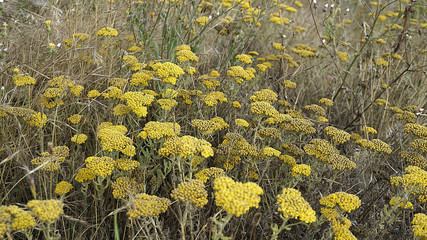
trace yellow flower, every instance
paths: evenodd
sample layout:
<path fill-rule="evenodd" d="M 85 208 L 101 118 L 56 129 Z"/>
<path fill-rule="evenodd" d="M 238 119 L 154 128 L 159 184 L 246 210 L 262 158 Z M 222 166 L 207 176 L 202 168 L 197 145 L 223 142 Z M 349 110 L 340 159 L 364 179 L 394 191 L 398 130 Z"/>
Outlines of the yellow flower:
<path fill-rule="evenodd" d="M 392 206 L 396 206 L 396 204 L 399 208 L 408 209 L 412 209 L 414 208 L 412 203 L 410 201 L 406 201 L 404 200 L 400 197 L 392 197 L 389 203 Z"/>
<path fill-rule="evenodd" d="M 282 193 L 277 196 L 277 202 L 280 206 L 278 210 L 283 213 L 283 217 L 296 219 L 308 223 L 312 223 L 316 221 L 316 214 L 307 201 L 303 198 L 298 190 L 290 188 L 283 188 Z"/>
<path fill-rule="evenodd" d="M 244 214 L 252 207 L 258 208 L 258 205 L 261 199 L 259 195 L 263 194 L 263 189 L 256 184 L 252 182 L 244 183 L 236 182 L 230 178 L 225 176 L 223 177 L 219 177 L 215 179 L 213 188 L 215 191 L 215 199 L 216 205 L 221 207 L 230 214 L 237 216 Z"/>
<path fill-rule="evenodd" d="M 237 108 L 241 108 L 242 107 L 240 103 L 237 101 L 233 101 L 232 103 L 233 107 Z"/>
<path fill-rule="evenodd" d="M 218 177 L 224 176 L 226 175 L 224 170 L 220 168 L 213 167 L 209 167 L 211 168 L 204 169 L 200 171 L 194 175 L 195 177 L 196 178 L 200 180 L 204 183 L 206 183 L 209 178 L 214 178 L 214 179 Z"/>
<path fill-rule="evenodd" d="M 183 136 L 181 137 L 169 137 L 164 141 L 163 146 L 158 152 L 160 156 L 168 156 L 170 155 L 175 156 L 179 156 L 182 158 L 186 158 L 189 156 L 194 156 L 199 153 L 204 157 L 207 158 L 214 155 L 214 153 L 210 143 L 205 140 L 196 138 L 191 136 Z"/>
<path fill-rule="evenodd" d="M 255 102 L 264 101 L 269 103 L 272 104 L 277 101 L 277 99 L 278 95 L 276 93 L 269 89 L 263 89 L 260 91 L 256 91 L 250 98 L 251 101 Z"/>
<path fill-rule="evenodd" d="M 180 183 L 176 189 L 172 190 L 171 197 L 174 199 L 186 202 L 187 201 L 189 201 L 196 206 L 196 207 L 201 208 L 207 204 L 208 203 L 208 199 L 207 198 L 208 194 L 202 181 L 195 179 L 196 180 L 191 180 L 187 182 L 184 182 Z"/>
<path fill-rule="evenodd" d="M 176 136 L 180 134 L 181 128 L 179 124 L 178 123 L 166 122 L 155 122 L 151 121 L 145 124 L 143 131 L 137 136 L 144 139 L 148 137 L 152 139 L 158 139 L 162 138 L 166 136 Z"/>
<path fill-rule="evenodd" d="M 331 208 L 335 207 L 337 204 L 343 210 L 350 213 L 352 211 L 360 207 L 361 203 L 360 199 L 355 195 L 344 192 L 336 192 L 320 199 L 319 203 L 328 207 Z"/>
<path fill-rule="evenodd" d="M 88 92 L 87 97 L 90 98 L 94 98 L 100 95 L 100 92 L 99 91 L 95 89 L 96 90 L 92 90 Z"/>
<path fill-rule="evenodd" d="M 198 19 L 194 20 L 202 26 L 204 26 L 209 22 L 209 18 L 205 16 L 201 16 L 203 17 L 196 18 Z"/>
<path fill-rule="evenodd" d="M 127 106 L 131 108 L 133 112 L 139 116 L 140 117 L 144 117 L 148 114 L 147 109 L 148 108 L 144 106 L 150 106 L 155 97 L 152 95 L 141 92 L 125 92 L 127 93 L 123 94 L 122 99 L 123 100 L 127 102 Z"/>
<path fill-rule="evenodd" d="M 289 80 L 284 80 L 282 83 L 284 84 L 286 88 L 292 89 L 296 88 L 296 83 L 293 82 Z"/>
<path fill-rule="evenodd" d="M 74 135 L 71 139 L 71 141 L 76 143 L 79 144 L 83 144 L 87 139 L 88 138 L 87 135 L 83 134 L 78 134 Z"/>
<path fill-rule="evenodd" d="M 294 164 L 290 170 L 289 169 L 290 173 L 294 176 L 301 175 L 309 176 L 311 173 L 311 167 L 309 165 L 303 164 Z"/>
<path fill-rule="evenodd" d="M 104 28 L 103 28 L 97 32 L 97 36 L 110 36 L 114 37 L 118 35 L 118 33 L 116 29 L 108 27 Z"/>
<path fill-rule="evenodd" d="M 136 168 L 140 165 L 140 162 L 130 159 L 116 159 L 114 162 L 114 166 L 118 169 L 119 169 L 127 171 L 132 170 Z"/>
<path fill-rule="evenodd" d="M 131 204 L 132 208 L 127 213 L 127 214 L 131 220 L 136 219 L 142 217 L 152 217 L 160 215 L 162 213 L 166 212 L 167 208 L 170 206 L 171 202 L 168 198 L 161 198 L 156 196 L 150 195 L 144 193 L 136 195 L 135 199 L 132 200 Z"/>
<path fill-rule="evenodd" d="M 311 111 L 318 115 L 321 115 L 322 116 L 326 114 L 326 110 L 322 107 L 316 104 L 310 104 L 312 105 L 307 105 L 302 109 L 309 111 Z"/>
<path fill-rule="evenodd" d="M 0 238 L 2 238 L 5 233 L 12 231 L 16 231 L 33 228 L 36 224 L 36 222 L 29 212 L 27 212 L 15 205 L 10 205 L 8 206 L 0 206 Z"/>
<path fill-rule="evenodd" d="M 109 157 L 89 157 L 85 160 L 86 164 L 86 168 L 93 170 L 95 174 L 103 178 L 111 174 L 114 169 L 115 163 L 113 159 Z"/>
<path fill-rule="evenodd" d="M 251 64 L 252 62 L 252 58 L 254 58 L 250 55 L 244 54 L 240 54 L 236 56 L 236 59 L 241 62 L 248 64 Z"/>
<path fill-rule="evenodd" d="M 177 65 L 170 62 L 165 62 L 167 63 L 156 63 L 151 66 L 156 72 L 157 75 L 161 78 L 162 78 L 163 82 L 168 83 L 175 85 L 176 83 L 176 79 L 180 76 L 184 74 L 184 72 L 182 68 Z"/>
<path fill-rule="evenodd" d="M 419 213 L 415 214 L 413 219 L 412 222 L 412 229 L 414 233 L 414 236 L 417 236 L 425 238 L 427 237 L 427 215 L 422 213 Z"/>
<path fill-rule="evenodd" d="M 57 221 L 59 218 L 63 213 L 63 208 L 64 204 L 60 201 L 51 199 L 52 200 L 32 200 L 27 203 L 27 207 L 31 210 L 32 215 L 36 217 L 41 221 L 45 223 L 51 223 Z"/>
<path fill-rule="evenodd" d="M 14 77 L 13 78 L 14 84 L 17 86 L 30 85 L 34 85 L 36 83 L 35 79 L 29 76 L 21 74 L 22 75 L 18 75 Z"/>
<path fill-rule="evenodd" d="M 81 183 L 85 181 L 89 181 L 93 180 L 96 176 L 94 170 L 87 168 L 80 168 L 75 177 L 75 179 L 76 181 Z"/>
<path fill-rule="evenodd" d="M 79 123 L 81 120 L 83 116 L 84 115 L 77 114 L 73 114 L 75 115 L 70 116 L 67 120 L 72 123 L 75 124 Z"/>
<path fill-rule="evenodd" d="M 122 199 L 130 195 L 136 194 L 138 190 L 138 185 L 135 179 L 132 179 L 128 177 L 120 177 L 116 179 L 112 185 L 113 190 L 112 194 L 115 199 Z"/>
<path fill-rule="evenodd" d="M 62 181 L 56 185 L 55 189 L 55 193 L 61 195 L 68 193 L 73 187 L 71 184 L 65 181 Z"/>
<path fill-rule="evenodd" d="M 249 124 L 246 120 L 242 119 L 235 119 L 235 122 L 236 126 L 247 127 L 249 127 Z"/>
<path fill-rule="evenodd" d="M 173 99 L 158 99 L 157 102 L 161 107 L 163 109 L 166 111 L 170 111 L 173 107 L 177 105 L 177 101 Z"/>
<path fill-rule="evenodd" d="M 30 161 L 33 165 L 42 166 L 40 170 L 49 171 L 55 171 L 59 170 L 60 164 L 65 161 L 65 158 L 69 156 L 69 151 L 68 147 L 64 146 L 58 146 L 53 148 L 53 152 L 51 153 L 47 152 L 43 152 L 39 155 L 42 155 Z"/>
<path fill-rule="evenodd" d="M 351 139 L 350 138 L 351 135 L 343 130 L 338 129 L 332 126 L 329 126 L 324 129 L 327 135 L 331 137 L 333 141 L 337 143 L 341 143 L 341 144 L 346 142 Z"/>
<path fill-rule="evenodd" d="M 223 92 L 215 91 L 214 92 L 210 92 L 210 93 L 202 97 L 202 101 L 204 101 L 207 106 L 214 106 L 218 104 L 218 102 L 222 103 L 228 101 Z"/>
<path fill-rule="evenodd" d="M 337 55 L 340 61 L 343 62 L 347 62 L 349 58 L 349 55 L 347 53 L 343 52 L 337 52 Z"/>
<path fill-rule="evenodd" d="M 271 156 L 269 157 L 274 156 L 279 157 L 281 153 L 280 152 L 280 151 L 273 148 L 266 146 L 268 147 L 264 147 L 263 150 L 263 154 L 266 156 Z"/>

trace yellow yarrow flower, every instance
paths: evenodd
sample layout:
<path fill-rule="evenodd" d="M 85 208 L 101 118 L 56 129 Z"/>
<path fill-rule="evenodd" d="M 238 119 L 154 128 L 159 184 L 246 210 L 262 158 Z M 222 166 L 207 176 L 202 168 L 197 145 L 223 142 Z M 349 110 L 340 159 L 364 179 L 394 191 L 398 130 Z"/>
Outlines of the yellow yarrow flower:
<path fill-rule="evenodd" d="M 115 163 L 113 159 L 109 157 L 89 157 L 85 160 L 86 164 L 86 168 L 93 170 L 96 175 L 102 177 L 100 178 L 104 178 L 107 176 L 111 174 L 114 169 Z"/>
<path fill-rule="evenodd" d="M 251 182 L 245 183 L 236 182 L 230 178 L 225 176 L 223 177 L 219 177 L 215 179 L 213 188 L 215 191 L 215 199 L 216 205 L 222 207 L 227 213 L 232 214 L 238 217 L 243 214 L 244 214 L 252 207 L 258 208 L 258 205 L 260 201 L 260 197 L 263 193 L 263 189 L 255 183 Z"/>
<path fill-rule="evenodd" d="M 12 231 L 16 231 L 33 228 L 36 224 L 35 220 L 29 212 L 27 212 L 15 205 L 11 205 L 7 206 L 0 206 L 0 238 L 4 237 L 4 234 L 8 233 Z"/>
<path fill-rule="evenodd" d="M 58 220 L 59 218 L 63 213 L 63 208 L 64 204 L 60 201 L 51 199 L 52 200 L 32 200 L 27 203 L 27 208 L 31 210 L 32 215 L 36 217 L 41 221 L 45 223 L 52 223 Z"/>
<path fill-rule="evenodd" d="M 14 77 L 13 78 L 14 84 L 17 86 L 30 85 L 34 85 L 36 83 L 35 79 L 29 76 L 21 74 L 22 75 L 18 75 Z"/>
<path fill-rule="evenodd" d="M 312 223 L 316 221 L 316 214 L 307 201 L 303 198 L 298 190 L 290 188 L 283 188 L 282 193 L 277 196 L 277 202 L 280 206 L 278 210 L 283 213 L 283 217 L 296 219 L 308 223 Z"/>
<path fill-rule="evenodd" d="M 351 211 L 356 209 L 360 207 L 361 203 L 361 200 L 355 195 L 344 192 L 336 192 L 320 199 L 319 203 L 328 207 L 331 208 L 335 207 L 337 205 L 343 210 L 350 213 Z"/>
<path fill-rule="evenodd" d="M 78 134 L 74 135 L 71 139 L 71 141 L 77 143 L 77 144 L 81 144 L 85 143 L 85 142 L 87 139 L 88 138 L 87 135 L 83 134 Z"/>
<path fill-rule="evenodd" d="M 85 181 L 89 181 L 93 180 L 96 176 L 95 171 L 91 169 L 87 168 L 80 168 L 75 177 L 75 179 L 76 181 L 81 183 Z"/>
<path fill-rule="evenodd" d="M 186 202 L 189 201 L 196 206 L 196 207 L 201 208 L 207 204 L 208 203 L 208 199 L 207 198 L 208 194 L 202 181 L 197 179 L 194 179 L 187 182 L 183 182 L 178 185 L 178 187 L 173 190 L 172 189 L 171 197 L 174 199 Z"/>
<path fill-rule="evenodd" d="M 130 220 L 131 220 L 143 217 L 151 217 L 158 216 L 162 213 L 166 212 L 167 208 L 170 206 L 171 202 L 168 198 L 162 198 L 155 196 L 143 193 L 136 195 L 135 199 L 132 200 L 131 204 L 132 208 L 127 213 Z"/>
<path fill-rule="evenodd" d="M 118 33 L 116 29 L 108 27 L 104 28 L 103 28 L 97 32 L 97 36 L 110 36 L 114 37 L 118 35 Z"/>
<path fill-rule="evenodd" d="M 168 136 L 177 136 L 180 134 L 181 128 L 179 124 L 178 123 L 166 122 L 157 122 L 151 121 L 147 123 L 146 124 L 142 132 L 138 134 L 138 137 L 145 139 L 148 137 L 152 139 L 159 139 Z"/>
<path fill-rule="evenodd" d="M 414 233 L 414 236 L 422 237 L 423 238 L 427 238 L 427 215 L 422 213 L 419 213 L 415 214 L 413 219 L 412 222 L 412 229 Z"/>
<path fill-rule="evenodd" d="M 71 184 L 65 181 L 62 181 L 56 185 L 54 193 L 55 192 L 57 194 L 62 195 L 67 193 L 74 187 Z"/>
<path fill-rule="evenodd" d="M 249 127 L 249 124 L 246 120 L 242 119 L 235 119 L 235 122 L 236 126 L 247 127 Z"/>

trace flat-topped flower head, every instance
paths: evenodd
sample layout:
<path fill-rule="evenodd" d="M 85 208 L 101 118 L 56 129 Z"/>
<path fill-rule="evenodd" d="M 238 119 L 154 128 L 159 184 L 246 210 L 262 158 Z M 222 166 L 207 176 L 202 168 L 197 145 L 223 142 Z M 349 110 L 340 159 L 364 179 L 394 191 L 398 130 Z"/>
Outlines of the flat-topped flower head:
<path fill-rule="evenodd" d="M 33 228 L 36 224 L 35 220 L 30 213 L 22 209 L 15 205 L 11 205 L 7 206 L 0 206 L 0 238 L 4 237 L 4 234 L 9 233 L 12 231 L 16 231 Z"/>
<path fill-rule="evenodd" d="M 163 82 L 168 83 L 175 85 L 178 77 L 184 74 L 184 70 L 180 67 L 177 65 L 170 62 L 166 62 L 164 63 L 156 63 L 152 65 L 152 67 L 156 72 L 157 75 L 161 78 L 162 78 Z"/>
<path fill-rule="evenodd" d="M 27 208 L 31 210 L 31 214 L 36 217 L 42 222 L 47 223 L 52 223 L 58 220 L 59 218 L 63 213 L 63 208 L 64 204 L 61 201 L 52 199 L 50 200 L 32 200 L 27 203 Z"/>
<path fill-rule="evenodd" d="M 75 177 L 75 180 L 78 182 L 82 183 L 86 181 L 90 181 L 93 180 L 96 176 L 95 171 L 91 169 L 87 168 L 80 168 Z"/>
<path fill-rule="evenodd" d="M 414 233 L 414 236 L 422 237 L 423 238 L 427 238 L 427 215 L 423 213 L 419 213 L 415 214 L 413 219 L 412 222 L 412 229 Z"/>
<path fill-rule="evenodd" d="M 98 132 L 98 137 L 101 141 L 100 142 L 102 146 L 104 151 L 114 151 L 112 150 L 120 151 L 124 154 L 131 157 L 135 155 L 136 153 L 135 147 L 132 145 L 133 143 L 132 139 L 124 135 L 127 131 L 126 127 L 122 125 L 114 125 L 108 122 L 104 122 L 99 125 Z"/>
<path fill-rule="evenodd" d="M 338 129 L 332 126 L 329 126 L 324 129 L 327 135 L 331 137 L 334 142 L 339 143 L 344 143 L 350 140 L 351 135 L 343 130 Z"/>
<path fill-rule="evenodd" d="M 132 200 L 131 205 L 131 209 L 127 213 L 130 220 L 131 220 L 143 217 L 151 217 L 158 216 L 162 213 L 166 212 L 171 203 L 169 199 L 146 194 L 146 193 L 136 195 L 135 199 Z"/>
<path fill-rule="evenodd" d="M 133 195 L 137 193 L 139 189 L 138 190 L 138 185 L 135 179 L 127 177 L 120 177 L 116 179 L 112 185 L 113 190 L 112 194 L 115 199 L 122 199 L 130 195 Z"/>
<path fill-rule="evenodd" d="M 158 122 L 150 121 L 145 125 L 142 132 L 138 134 L 138 137 L 145 139 L 148 137 L 152 139 L 159 139 L 164 137 L 173 136 L 177 136 L 180 134 L 181 128 L 179 124 L 178 123 L 166 122 Z"/>
<path fill-rule="evenodd" d="M 194 179 L 187 182 L 183 182 L 178 185 L 178 187 L 173 190 L 172 189 L 171 197 L 174 199 L 179 200 L 185 202 L 189 201 L 196 206 L 196 207 L 201 208 L 207 204 L 208 203 L 208 199 L 207 198 L 208 194 L 202 181 L 197 179 Z"/>
<path fill-rule="evenodd" d="M 56 185 L 55 189 L 55 193 L 61 195 L 68 193 L 73 187 L 72 184 L 69 183 L 65 181 L 62 181 Z"/>
<path fill-rule="evenodd" d="M 299 176 L 303 175 L 308 176 L 311 174 L 311 167 L 309 165 L 305 164 L 296 164 L 292 166 L 289 171 L 290 171 L 291 175 L 295 176 Z"/>
<path fill-rule="evenodd" d="M 150 106 L 152 102 L 153 102 L 155 98 L 153 95 L 144 93 L 142 92 L 127 92 L 121 96 L 122 100 L 126 101 L 128 107 L 130 107 L 134 113 L 138 115 L 140 117 L 144 117 L 148 114 L 147 107 L 145 106 Z"/>
<path fill-rule="evenodd" d="M 108 27 L 100 29 L 97 33 L 97 36 L 110 36 L 114 37 L 118 35 L 118 33 L 116 29 Z"/>
<path fill-rule="evenodd" d="M 213 188 L 215 191 L 215 199 L 216 205 L 222 207 L 227 213 L 235 215 L 237 217 L 241 215 L 246 213 L 252 207 L 258 208 L 258 205 L 260 201 L 260 197 L 263 193 L 263 189 L 256 184 L 252 182 L 244 183 L 236 182 L 228 177 L 219 177 L 215 179 Z"/>
<path fill-rule="evenodd" d="M 22 75 L 18 75 L 14 77 L 13 78 L 14 83 L 16 86 L 33 85 L 36 83 L 36 80 L 30 76 L 21 74 Z"/>
<path fill-rule="evenodd" d="M 111 174 L 114 169 L 115 163 L 113 159 L 109 157 L 89 157 L 85 160 L 86 164 L 86 168 L 93 170 L 96 175 L 101 177 L 102 178 L 103 178 Z"/>
<path fill-rule="evenodd" d="M 204 169 L 200 171 L 194 175 L 195 177 L 196 178 L 200 180 L 204 183 L 205 183 L 209 180 L 208 179 L 212 178 L 214 179 L 218 177 L 224 176 L 226 175 L 224 170 L 220 168 L 213 167 L 209 167 L 211 168 Z"/>
<path fill-rule="evenodd" d="M 278 95 L 273 91 L 269 89 L 262 89 L 262 90 L 254 92 L 254 93 L 250 98 L 251 101 L 256 102 L 263 101 L 267 102 L 271 104 L 275 103 L 277 100 Z"/>
<path fill-rule="evenodd" d="M 205 140 L 196 138 L 191 136 L 185 136 L 179 137 L 173 136 L 175 137 L 169 137 L 164 141 L 163 146 L 158 152 L 160 156 L 179 156 L 182 158 L 186 158 L 190 156 L 195 156 L 200 153 L 203 157 L 207 158 L 214 155 L 214 153 L 210 143 Z"/>
<path fill-rule="evenodd" d="M 360 207 L 361 203 L 360 198 L 355 195 L 344 192 L 336 192 L 320 199 L 319 203 L 328 207 L 331 208 L 335 207 L 337 205 L 343 210 L 347 212 L 350 212 Z"/>
<path fill-rule="evenodd" d="M 85 143 L 85 142 L 87 139 L 88 138 L 87 135 L 83 134 L 75 134 L 71 139 L 71 141 L 77 143 L 77 144 L 81 144 Z"/>
<path fill-rule="evenodd" d="M 277 203 L 280 205 L 278 210 L 283 214 L 283 217 L 296 219 L 308 223 L 312 223 L 316 221 L 316 214 L 307 201 L 303 198 L 298 190 L 290 188 L 284 188 L 281 194 L 277 195 Z"/>

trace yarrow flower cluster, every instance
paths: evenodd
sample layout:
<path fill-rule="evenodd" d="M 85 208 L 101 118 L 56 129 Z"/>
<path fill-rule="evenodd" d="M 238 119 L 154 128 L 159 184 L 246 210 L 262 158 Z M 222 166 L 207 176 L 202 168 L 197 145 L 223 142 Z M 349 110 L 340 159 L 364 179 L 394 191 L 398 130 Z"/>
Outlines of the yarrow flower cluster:
<path fill-rule="evenodd" d="M 240 66 L 233 66 L 227 71 L 227 75 L 234 78 L 237 83 L 243 83 L 244 81 L 248 81 L 254 78 L 255 78 L 254 72 L 255 74 L 256 70 L 253 68 L 249 67 L 245 69 L 244 69 Z"/>
<path fill-rule="evenodd" d="M 131 209 L 127 213 L 130 220 L 131 220 L 143 217 L 151 217 L 158 216 L 162 213 L 166 212 L 171 203 L 172 202 L 168 199 L 142 193 L 136 195 L 135 199 L 132 200 L 131 205 Z"/>
<path fill-rule="evenodd" d="M 30 85 L 34 85 L 36 81 L 35 80 L 35 79 L 27 75 L 20 74 L 22 75 L 18 75 L 14 77 L 13 78 L 14 84 L 17 86 Z"/>
<path fill-rule="evenodd" d="M 126 171 L 132 170 L 136 168 L 140 165 L 140 162 L 131 159 L 127 159 L 119 158 L 121 159 L 116 159 L 114 162 L 114 166 L 118 169 Z"/>
<path fill-rule="evenodd" d="M 277 99 L 278 95 L 273 91 L 269 89 L 263 89 L 260 91 L 256 91 L 250 98 L 251 101 L 255 102 L 264 101 L 269 103 L 272 104 L 277 101 Z"/>
<path fill-rule="evenodd" d="M 145 106 L 150 106 L 152 102 L 153 102 L 155 98 L 153 95 L 141 92 L 126 92 L 126 93 L 122 95 L 121 99 L 127 103 L 127 106 L 131 108 L 134 113 L 138 115 L 138 117 L 144 117 L 148 114 L 147 107 Z"/>
<path fill-rule="evenodd" d="M 113 190 L 112 194 L 115 199 L 122 199 L 130 195 L 136 194 L 141 186 L 138 185 L 135 179 L 127 177 L 120 177 L 116 179 L 112 185 Z"/>
<path fill-rule="evenodd" d="M 103 28 L 97 32 L 97 36 L 110 36 L 114 37 L 118 35 L 118 33 L 116 29 L 108 27 L 104 28 Z"/>
<path fill-rule="evenodd" d="M 343 130 L 338 129 L 332 126 L 329 126 L 324 129 L 327 135 L 331 137 L 333 141 L 337 143 L 341 143 L 341 144 L 346 142 L 351 139 L 350 138 L 351 135 Z"/>
<path fill-rule="evenodd" d="M 102 178 L 103 178 L 111 174 L 114 169 L 114 161 L 112 158 L 108 157 L 89 157 L 85 160 L 86 164 L 86 168 L 93 170 L 96 175 L 101 177 Z"/>
<path fill-rule="evenodd" d="M 405 200 L 400 197 L 392 197 L 389 203 L 392 206 L 398 206 L 399 208 L 406 209 L 412 209 L 414 208 L 412 203 L 409 201 Z"/>
<path fill-rule="evenodd" d="M 201 208 L 207 204 L 208 203 L 208 199 L 207 198 L 208 194 L 202 181 L 197 179 L 194 179 L 187 182 L 183 182 L 178 185 L 178 187 L 173 190 L 172 189 L 171 197 L 174 199 L 186 202 L 189 201 L 196 206 L 196 207 Z"/>
<path fill-rule="evenodd" d="M 325 207 L 326 208 L 321 208 L 321 214 L 330 222 L 331 222 L 333 232 L 334 230 L 335 239 L 344 239 L 357 240 L 357 238 L 353 235 L 349 229 L 350 228 L 352 224 L 350 220 L 340 215 L 340 214 L 337 210 L 333 208 L 329 208 Z"/>
<path fill-rule="evenodd" d="M 62 181 L 56 185 L 55 189 L 55 193 L 61 195 L 68 193 L 73 187 L 71 184 L 65 181 Z"/>
<path fill-rule="evenodd" d="M 206 95 L 202 96 L 201 100 L 204 101 L 207 106 L 215 106 L 219 103 L 227 102 L 228 101 L 223 92 L 216 91 L 212 91 L 214 92 L 211 92 Z"/>
<path fill-rule="evenodd" d="M 124 154 L 131 157 L 135 155 L 135 147 L 132 145 L 133 143 L 132 139 L 124 135 L 127 131 L 126 127 L 122 125 L 114 125 L 109 122 L 104 122 L 99 125 L 98 130 L 98 137 L 101 141 L 102 146 L 104 151 L 114 151 L 112 150 L 120 151 Z"/>
<path fill-rule="evenodd" d="M 192 126 L 193 127 L 201 131 L 205 134 L 212 134 L 213 132 L 221 130 L 229 127 L 229 125 L 220 117 L 215 117 L 210 120 L 193 119 L 191 122 Z"/>
<path fill-rule="evenodd" d="M 255 183 L 251 182 L 245 183 L 236 182 L 228 177 L 219 177 L 215 179 L 213 188 L 215 191 L 215 199 L 216 205 L 222 207 L 227 213 L 232 214 L 238 217 L 243 214 L 244 214 L 252 207 L 258 208 L 258 205 L 260 201 L 260 197 L 263 193 L 263 189 Z"/>
<path fill-rule="evenodd" d="M 394 177 L 390 178 L 391 185 L 399 186 L 407 191 L 412 194 L 418 196 L 418 200 L 421 202 L 427 202 L 427 172 L 420 168 L 416 166 L 409 166 L 405 168 L 406 174 L 400 177 Z"/>
<path fill-rule="evenodd" d="M 79 144 L 83 144 L 87 139 L 88 138 L 87 135 L 83 134 L 78 134 L 74 135 L 71 139 L 71 141 L 76 143 Z"/>
<path fill-rule="evenodd" d="M 35 220 L 29 212 L 27 212 L 15 205 L 11 205 L 7 206 L 0 206 L 0 238 L 3 238 L 5 234 L 9 233 L 12 231 L 16 231 L 33 228 L 36 224 Z"/>
<path fill-rule="evenodd" d="M 412 222 L 412 229 L 414 233 L 414 236 L 418 236 L 423 238 L 427 238 L 427 215 L 422 213 L 419 213 L 415 214 L 413 219 Z"/>
<path fill-rule="evenodd" d="M 298 190 L 290 188 L 284 188 L 281 194 L 277 195 L 277 202 L 280 206 L 278 210 L 283 213 L 283 217 L 296 219 L 308 223 L 312 223 L 316 221 L 316 214 L 307 201 L 303 198 Z"/>
<path fill-rule="evenodd" d="M 224 170 L 220 168 L 213 167 L 209 167 L 211 168 L 204 169 L 195 174 L 195 178 L 200 180 L 204 183 L 205 183 L 209 180 L 208 179 L 212 178 L 214 179 L 218 177 L 224 176 L 226 175 Z"/>
<path fill-rule="evenodd" d="M 168 83 L 175 85 L 178 77 L 184 74 L 184 72 L 182 68 L 170 62 L 165 62 L 167 63 L 156 63 L 152 65 L 152 67 L 156 72 L 157 75 L 161 78 L 162 78 L 163 82 Z"/>
<path fill-rule="evenodd" d="M 27 203 L 27 208 L 31 210 L 31 214 L 36 217 L 42 222 L 47 223 L 52 223 L 58 220 L 59 218 L 63 213 L 63 208 L 64 204 L 61 201 L 52 199 L 50 200 L 32 200 Z"/>
<path fill-rule="evenodd" d="M 367 140 L 369 139 L 360 139 L 355 141 L 355 143 L 365 148 L 366 148 L 379 152 L 383 152 L 389 154 L 391 154 L 392 150 L 388 144 L 379 139 Z"/>
<path fill-rule="evenodd" d="M 207 158 L 214 155 L 214 153 L 210 143 L 205 140 L 196 138 L 191 136 L 184 136 L 180 137 L 175 136 L 169 137 L 164 141 L 163 146 L 158 152 L 160 156 L 179 156 L 182 158 L 186 158 L 190 156 L 194 156 L 200 153 L 203 157 Z"/>
<path fill-rule="evenodd" d="M 31 126 L 36 126 L 41 128 L 44 127 L 47 122 L 47 117 L 44 113 L 33 111 L 35 110 L 19 107 L 0 107 L 0 117 L 5 117 L 9 115 L 10 115 L 22 118 Z"/>
<path fill-rule="evenodd" d="M 319 203 L 326 206 L 330 208 L 334 208 L 337 205 L 343 210 L 350 213 L 352 211 L 360 207 L 361 205 L 361 200 L 355 195 L 344 192 L 336 192 L 320 199 Z"/>
<path fill-rule="evenodd" d="M 36 158 L 32 160 L 31 161 L 32 164 L 38 166 L 42 166 L 40 170 L 49 171 L 55 171 L 59 170 L 60 164 L 65 161 L 65 158 L 69 156 L 69 148 L 65 146 L 57 146 L 52 149 L 52 152 L 42 152 L 40 155 L 42 156 Z"/>
<path fill-rule="evenodd" d="M 138 137 L 142 137 L 140 138 L 145 139 L 148 137 L 152 139 L 159 139 L 165 137 L 177 136 L 180 134 L 181 128 L 179 124 L 178 123 L 166 122 L 158 122 L 151 121 L 145 124 L 142 132 L 138 134 Z"/>

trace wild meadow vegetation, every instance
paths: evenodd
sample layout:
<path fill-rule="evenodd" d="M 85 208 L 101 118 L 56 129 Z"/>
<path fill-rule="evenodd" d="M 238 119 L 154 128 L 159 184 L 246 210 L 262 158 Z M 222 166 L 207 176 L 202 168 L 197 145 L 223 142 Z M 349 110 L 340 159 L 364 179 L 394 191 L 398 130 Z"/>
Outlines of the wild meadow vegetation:
<path fill-rule="evenodd" d="M 93 0 L 54 1 L 50 0 L 0 0 L 0 42 L 0 239 L 326 239 L 427 239 L 427 116 L 424 110 L 427 101 L 426 58 L 427 2 L 423 0 L 352 1 L 288 0 Z"/>

